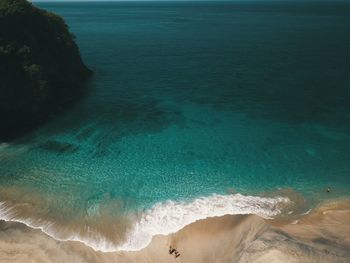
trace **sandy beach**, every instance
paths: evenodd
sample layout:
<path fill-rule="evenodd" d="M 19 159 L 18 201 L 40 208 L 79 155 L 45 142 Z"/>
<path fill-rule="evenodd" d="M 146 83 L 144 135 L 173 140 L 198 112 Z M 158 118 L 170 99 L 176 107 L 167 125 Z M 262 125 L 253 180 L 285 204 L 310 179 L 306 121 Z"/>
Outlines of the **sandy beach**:
<path fill-rule="evenodd" d="M 350 0 L 208 0 L 166 1 L 146 0 L 0 0 L 0 263 L 296 263 L 350 263 Z"/>
<path fill-rule="evenodd" d="M 140 251 L 134 252 L 122 252 L 104 253 L 96 251 L 78 242 L 67 242 L 57 241 L 38 230 L 32 229 L 21 223 L 1 222 L 0 239 L 0 262 L 130 262 L 262 262 L 349 262 L 350 258 L 350 201 L 338 201 L 325 203 L 316 208 L 308 214 L 298 219 L 294 219 L 289 221 L 277 219 L 267 220 L 254 215 L 246 215 L 226 216 L 201 220 L 187 226 L 176 233 L 165 236 L 155 236 L 148 247 Z M 180 255 L 177 259 L 168 252 L 170 244 L 179 251 Z"/>

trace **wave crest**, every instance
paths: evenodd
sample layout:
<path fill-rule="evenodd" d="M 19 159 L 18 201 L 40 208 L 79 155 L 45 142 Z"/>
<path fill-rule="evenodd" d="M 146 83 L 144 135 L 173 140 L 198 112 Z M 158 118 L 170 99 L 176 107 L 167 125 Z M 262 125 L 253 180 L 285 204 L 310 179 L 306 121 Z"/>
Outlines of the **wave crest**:
<path fill-rule="evenodd" d="M 277 197 L 273 198 L 253 196 L 245 196 L 240 194 L 228 195 L 221 195 L 215 194 L 208 197 L 203 197 L 196 199 L 189 203 L 169 201 L 162 203 L 158 203 L 148 210 L 143 213 L 140 218 L 135 224 L 128 236 L 128 238 L 124 244 L 118 248 L 118 250 L 135 251 L 146 247 L 151 241 L 153 236 L 158 235 L 165 235 L 176 232 L 187 225 L 199 220 L 211 217 L 215 217 L 227 215 L 248 214 L 255 214 L 265 218 L 270 218 L 280 214 L 285 204 L 291 201 L 285 197 Z"/>

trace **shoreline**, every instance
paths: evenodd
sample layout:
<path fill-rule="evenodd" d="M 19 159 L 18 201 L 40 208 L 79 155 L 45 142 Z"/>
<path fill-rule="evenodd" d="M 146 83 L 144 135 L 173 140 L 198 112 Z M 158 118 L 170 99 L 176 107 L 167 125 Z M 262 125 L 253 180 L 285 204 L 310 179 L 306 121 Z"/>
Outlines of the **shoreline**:
<path fill-rule="evenodd" d="M 151 243 L 153 237 L 159 235 L 168 235 L 176 232 L 190 224 L 203 219 L 228 215 L 243 215 L 254 214 L 264 218 L 273 218 L 289 211 L 298 210 L 300 201 L 285 192 L 272 196 L 257 196 L 243 195 L 238 193 L 226 195 L 214 194 L 210 196 L 197 198 L 187 202 L 183 201 L 166 201 L 157 203 L 152 207 L 137 214 L 131 214 L 122 218 L 111 217 L 101 211 L 94 216 L 87 216 L 81 212 L 75 212 L 75 217 L 69 219 L 53 217 L 52 214 L 47 214 L 47 208 L 46 199 L 40 196 L 35 196 L 31 199 L 15 200 L 14 196 L 28 196 L 18 194 L 16 189 L 10 188 L 11 196 L 13 201 L 0 201 L 0 220 L 22 223 L 31 228 L 38 229 L 58 241 L 78 241 L 92 248 L 97 251 L 106 252 L 129 251 L 140 251 Z M 105 209 L 112 211 L 118 208 L 113 205 Z M 74 211 L 68 211 L 71 215 Z"/>
<path fill-rule="evenodd" d="M 350 258 L 350 200 L 340 200 L 323 203 L 295 221 L 286 223 L 284 219 L 264 219 L 255 215 L 227 215 L 219 217 L 213 217 L 197 221 L 186 226 L 174 234 L 154 236 L 150 245 L 140 251 L 128 252 L 102 252 L 96 251 L 80 242 L 72 241 L 58 241 L 48 236 L 39 230 L 30 228 L 23 224 L 19 223 L 0 221 L 0 262 L 126 262 L 255 262 L 348 262 Z M 168 249 L 171 244 L 180 252 L 181 256 L 177 258 L 169 254 Z"/>

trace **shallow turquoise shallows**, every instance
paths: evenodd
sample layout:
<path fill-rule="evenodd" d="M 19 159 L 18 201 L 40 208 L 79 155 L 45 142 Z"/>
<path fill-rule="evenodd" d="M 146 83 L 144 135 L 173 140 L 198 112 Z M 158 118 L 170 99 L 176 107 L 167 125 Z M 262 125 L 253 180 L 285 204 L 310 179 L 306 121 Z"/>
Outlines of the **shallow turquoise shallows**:
<path fill-rule="evenodd" d="M 146 245 L 152 235 L 174 231 L 188 223 L 207 216 L 237 213 L 255 213 L 265 216 L 273 216 L 280 212 L 279 203 L 291 201 L 290 193 L 303 196 L 308 204 L 315 204 L 321 200 L 348 196 L 350 186 L 350 3 L 342 2 L 185 2 L 41 3 L 37 5 L 63 16 L 77 39 L 84 61 L 95 73 L 87 95 L 74 107 L 30 135 L 13 143 L 0 145 L 0 196 L 4 204 L 0 214 L 5 219 L 23 221 L 62 239 L 82 239 L 94 248 L 105 250 L 138 249 Z M 111 239 L 103 243 L 104 234 L 98 235 L 70 233 L 48 227 L 48 221 L 68 227 L 71 222 L 75 222 L 72 229 L 81 223 L 99 229 L 98 220 L 112 222 L 122 238 L 118 241 Z M 324 190 L 331 186 L 330 194 Z"/>

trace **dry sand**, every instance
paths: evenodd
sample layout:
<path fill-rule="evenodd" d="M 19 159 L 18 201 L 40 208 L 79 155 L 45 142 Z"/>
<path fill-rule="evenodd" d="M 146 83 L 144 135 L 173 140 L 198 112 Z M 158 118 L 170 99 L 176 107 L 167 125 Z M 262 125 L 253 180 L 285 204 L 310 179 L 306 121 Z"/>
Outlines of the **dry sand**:
<path fill-rule="evenodd" d="M 97 252 L 81 243 L 77 242 L 63 242 L 57 241 L 38 230 L 31 229 L 20 223 L 0 222 L 0 262 L 37 262 L 120 262 L 124 263 L 133 262 L 137 263 L 148 262 L 189 262 L 193 263 L 200 262 L 210 263 L 217 262 L 270 262 L 350 262 L 350 201 L 339 201 L 322 205 L 309 214 L 291 223 L 284 220 L 266 220 L 254 215 L 226 216 L 198 221 L 173 234 L 166 236 L 156 236 L 148 247 L 138 252 L 121 252 L 107 253 Z M 168 253 L 169 245 L 175 246 L 182 256 L 176 258 Z"/>

